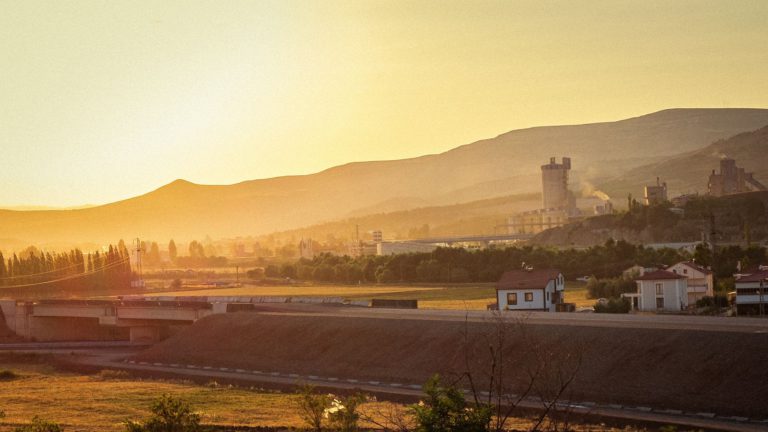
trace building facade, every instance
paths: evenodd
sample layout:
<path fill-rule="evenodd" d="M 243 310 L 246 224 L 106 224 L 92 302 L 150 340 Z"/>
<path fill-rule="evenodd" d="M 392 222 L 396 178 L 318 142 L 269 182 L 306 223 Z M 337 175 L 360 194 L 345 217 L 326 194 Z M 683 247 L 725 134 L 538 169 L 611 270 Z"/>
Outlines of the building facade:
<path fill-rule="evenodd" d="M 694 305 L 699 300 L 706 296 L 713 296 L 713 276 L 712 271 L 699 265 L 694 262 L 687 261 L 681 262 L 669 267 L 667 270 L 679 275 L 685 276 L 687 280 L 688 305 Z"/>
<path fill-rule="evenodd" d="M 574 207 L 574 198 L 568 188 L 569 173 L 571 168 L 571 161 L 569 157 L 563 157 L 561 164 L 558 164 L 555 157 L 551 157 L 549 163 L 541 166 L 542 176 L 542 209 L 570 208 Z"/>
<path fill-rule="evenodd" d="M 535 270 L 530 268 L 521 270 L 509 271 L 504 273 L 496 285 L 497 304 L 500 311 L 543 311 L 554 312 L 558 304 L 564 303 L 564 277 L 558 270 L 550 269 Z"/>
<path fill-rule="evenodd" d="M 428 243 L 406 242 L 383 241 L 376 244 L 376 255 L 382 256 L 383 255 L 388 255 L 408 253 L 429 253 L 437 249 L 438 245 Z"/>
<path fill-rule="evenodd" d="M 637 286 L 637 293 L 623 294 L 622 296 L 629 299 L 634 310 L 645 311 L 670 312 L 678 312 L 684 310 L 688 305 L 687 283 L 688 279 L 684 276 L 669 271 L 661 270 L 647 272 L 642 276 L 635 279 Z"/>
<path fill-rule="evenodd" d="M 760 190 L 766 190 L 765 186 L 754 178 L 752 173 L 747 173 L 744 169 L 737 166 L 735 159 L 725 158 L 720 160 L 720 173 L 716 173 L 714 169 L 709 177 L 708 187 L 710 195 L 717 197 L 739 193 Z"/>
<path fill-rule="evenodd" d="M 562 163 L 556 163 L 556 157 L 551 157 L 549 163 L 541 166 L 542 178 L 542 208 L 516 214 L 507 219 L 508 233 L 513 234 L 535 234 L 550 228 L 562 226 L 581 216 L 576 206 L 576 202 L 574 194 L 568 188 L 569 172 L 571 168 L 571 159 L 567 157 L 562 157 Z"/>
<path fill-rule="evenodd" d="M 535 234 L 550 228 L 562 226 L 568 223 L 571 218 L 567 209 L 543 209 L 524 212 L 516 214 L 508 219 L 508 225 L 511 227 L 510 234 Z"/>
<path fill-rule="evenodd" d="M 765 315 L 768 311 L 768 270 L 759 270 L 754 273 L 748 274 L 742 274 L 737 277 L 735 281 L 735 305 L 737 315 Z"/>
<path fill-rule="evenodd" d="M 644 205 L 655 205 L 663 203 L 668 201 L 667 188 L 666 182 L 660 182 L 660 180 L 657 176 L 656 181 L 656 185 L 646 186 L 644 188 Z"/>

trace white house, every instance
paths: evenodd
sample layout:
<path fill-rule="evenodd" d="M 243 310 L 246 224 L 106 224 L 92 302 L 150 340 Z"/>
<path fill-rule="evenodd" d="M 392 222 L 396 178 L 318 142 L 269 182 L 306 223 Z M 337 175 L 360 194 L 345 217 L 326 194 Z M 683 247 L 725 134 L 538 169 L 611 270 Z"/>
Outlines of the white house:
<path fill-rule="evenodd" d="M 661 270 L 651 272 L 647 272 L 642 276 L 635 279 L 638 287 L 637 293 L 629 294 L 623 294 L 623 297 L 629 298 L 632 304 L 632 308 L 641 311 L 680 311 L 686 308 L 688 304 L 687 281 L 689 280 L 684 276 L 669 271 Z"/>
<path fill-rule="evenodd" d="M 692 305 L 705 296 L 713 296 L 713 276 L 712 271 L 691 261 L 685 261 L 670 266 L 667 270 L 680 275 L 685 276 L 688 280 L 688 304 Z"/>
<path fill-rule="evenodd" d="M 496 285 L 497 303 L 500 310 L 550 311 L 554 313 L 557 304 L 563 303 L 564 280 L 563 276 L 558 270 L 550 269 L 535 270 L 531 269 L 506 271 Z"/>
<path fill-rule="evenodd" d="M 768 314 L 768 270 L 759 270 L 754 273 L 738 275 L 735 281 L 735 289 L 736 293 L 735 302 L 737 315 L 753 315 Z"/>

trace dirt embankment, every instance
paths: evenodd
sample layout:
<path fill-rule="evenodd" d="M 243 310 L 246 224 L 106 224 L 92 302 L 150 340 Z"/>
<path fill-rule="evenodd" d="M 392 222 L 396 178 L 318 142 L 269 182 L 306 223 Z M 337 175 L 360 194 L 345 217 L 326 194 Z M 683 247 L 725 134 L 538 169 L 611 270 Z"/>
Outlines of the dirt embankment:
<path fill-rule="evenodd" d="M 527 382 L 529 374 L 542 365 L 537 385 L 542 392 L 550 391 L 557 374 L 578 367 L 576 378 L 569 390 L 572 400 L 635 405 L 756 417 L 768 416 L 765 391 L 768 386 L 768 334 L 701 332 L 685 330 L 619 329 L 571 326 L 512 325 L 506 326 L 503 347 L 505 373 L 518 390 Z M 455 376 L 467 370 L 467 357 L 476 380 L 485 381 L 490 367 L 489 346 L 496 346 L 498 324 L 437 321 L 266 315 L 250 313 L 237 313 L 208 317 L 139 355 L 136 360 L 215 366 L 323 376 L 421 384 L 434 373 Z"/>

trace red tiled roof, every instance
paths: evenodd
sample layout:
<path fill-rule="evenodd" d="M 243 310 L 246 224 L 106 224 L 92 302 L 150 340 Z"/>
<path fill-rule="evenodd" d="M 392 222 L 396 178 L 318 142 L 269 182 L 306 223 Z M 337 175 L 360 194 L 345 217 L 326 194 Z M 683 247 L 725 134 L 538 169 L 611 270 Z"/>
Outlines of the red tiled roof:
<path fill-rule="evenodd" d="M 658 270 L 651 272 L 646 272 L 644 275 L 637 278 L 634 280 L 656 280 L 679 279 L 686 279 L 686 277 L 669 271 L 663 270 Z"/>
<path fill-rule="evenodd" d="M 735 282 L 758 282 L 768 279 L 768 271 L 760 271 L 750 274 L 744 274 L 737 278 Z"/>
<path fill-rule="evenodd" d="M 699 265 L 694 262 L 686 261 L 679 264 L 683 264 L 693 269 L 708 275 L 712 273 L 712 271 L 704 267 Z"/>
<path fill-rule="evenodd" d="M 516 270 L 505 272 L 497 283 L 496 289 L 541 289 L 545 288 L 549 281 L 558 277 L 562 273 L 558 270 L 552 269 L 536 269 L 532 270 Z"/>

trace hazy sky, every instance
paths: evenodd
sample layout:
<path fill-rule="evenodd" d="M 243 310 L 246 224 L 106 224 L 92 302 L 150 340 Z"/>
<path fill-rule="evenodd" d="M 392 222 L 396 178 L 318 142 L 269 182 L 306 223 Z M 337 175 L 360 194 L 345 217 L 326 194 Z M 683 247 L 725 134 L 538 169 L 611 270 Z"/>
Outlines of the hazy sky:
<path fill-rule="evenodd" d="M 201 183 L 229 183 L 288 174 L 309 173 L 349 161 L 402 158 L 438 152 L 513 129 L 532 126 L 614 120 L 672 107 L 768 107 L 768 1 L 486 1 L 165 1 L 35 1 L 0 0 L 0 182 L 0 204 L 70 205 L 107 202 L 144 193 L 178 177 Z"/>

